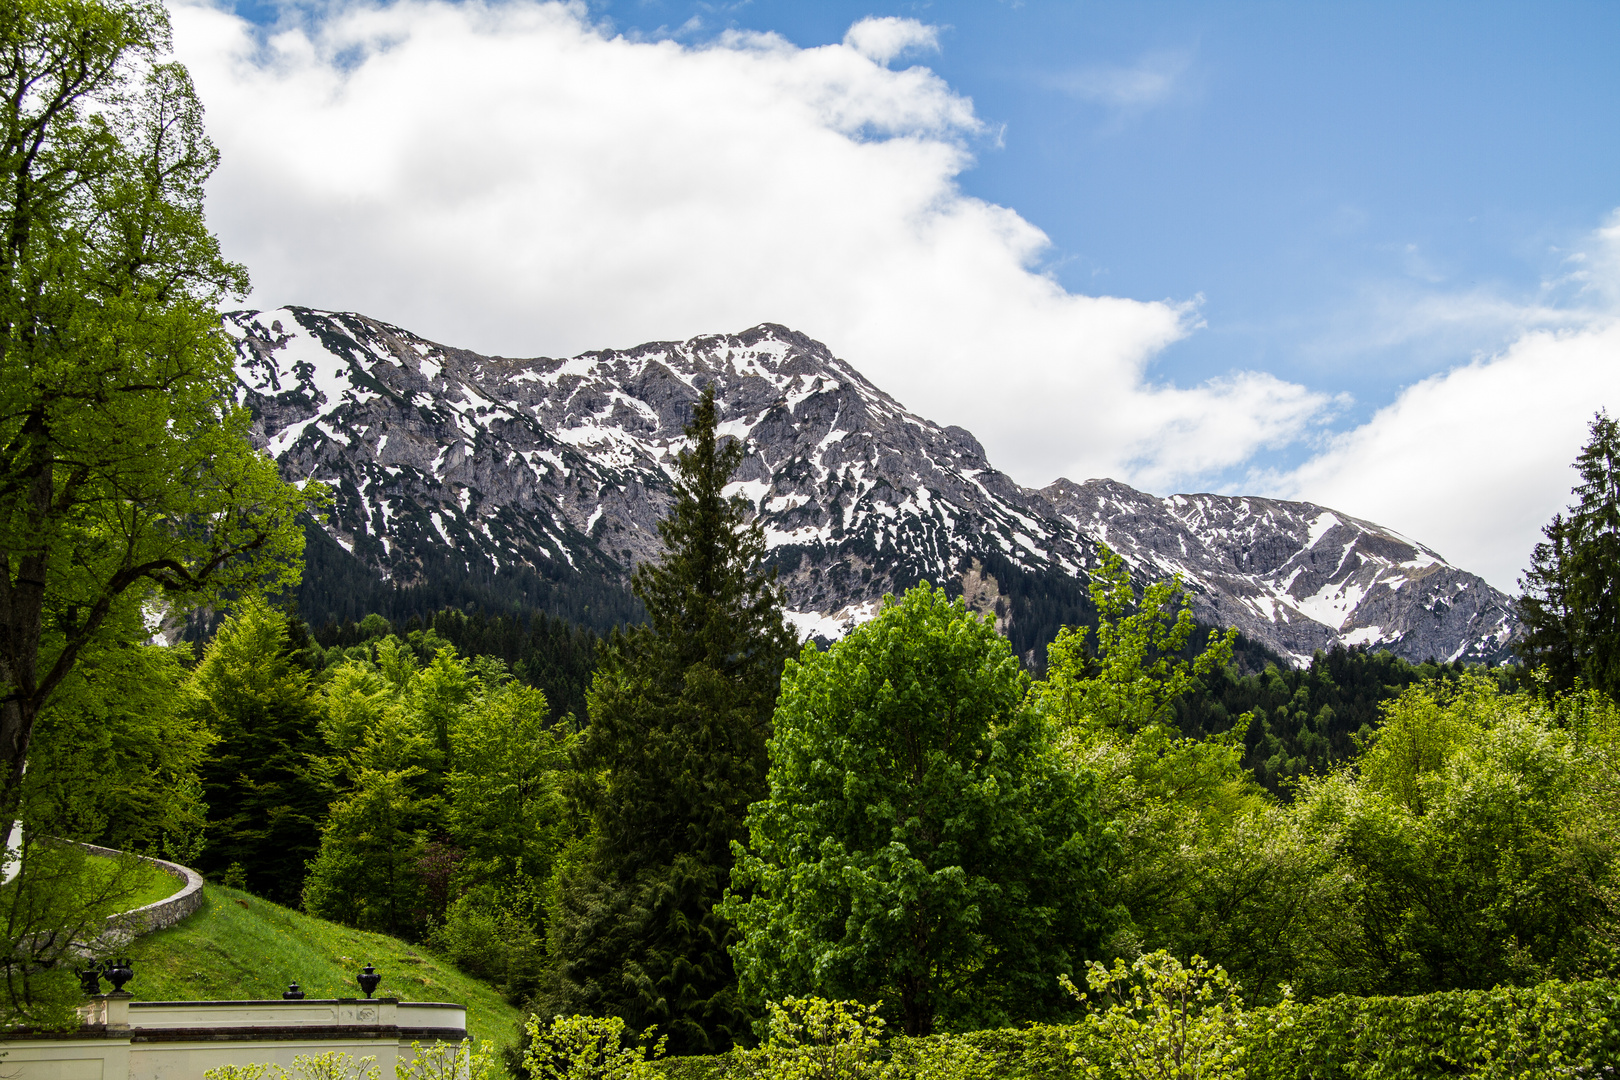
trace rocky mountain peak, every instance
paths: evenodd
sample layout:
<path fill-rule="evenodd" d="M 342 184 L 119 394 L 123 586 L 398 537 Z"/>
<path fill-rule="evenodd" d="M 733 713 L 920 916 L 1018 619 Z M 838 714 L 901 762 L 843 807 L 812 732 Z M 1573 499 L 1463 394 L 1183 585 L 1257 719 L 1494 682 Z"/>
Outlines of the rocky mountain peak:
<path fill-rule="evenodd" d="M 1062 622 L 1084 617 L 1086 573 L 1105 542 L 1148 576 L 1181 575 L 1201 620 L 1233 626 L 1284 656 L 1301 660 L 1334 643 L 1378 645 L 1412 658 L 1497 658 L 1516 628 L 1506 597 L 1422 546 L 1379 526 L 1313 504 L 1204 494 L 1158 498 L 1113 480 L 1059 481 L 1039 491 L 1023 488 L 993 467 L 980 443 L 965 428 L 940 426 L 912 413 L 819 342 L 779 324 L 556 359 L 490 357 L 433 343 L 400 328 L 352 313 L 289 308 L 229 315 L 243 399 L 254 411 L 256 435 L 289 475 L 322 479 L 335 490 L 328 535 L 371 573 L 404 584 L 449 561 L 495 575 L 536 567 L 559 580 L 571 574 L 621 581 L 631 565 L 659 554 L 656 523 L 669 505 L 673 458 L 701 389 L 713 381 L 725 434 L 743 441 L 749 451 L 730 488 L 758 513 L 799 631 L 831 638 L 875 612 L 882 595 L 925 578 L 962 591 L 1029 653 Z"/>

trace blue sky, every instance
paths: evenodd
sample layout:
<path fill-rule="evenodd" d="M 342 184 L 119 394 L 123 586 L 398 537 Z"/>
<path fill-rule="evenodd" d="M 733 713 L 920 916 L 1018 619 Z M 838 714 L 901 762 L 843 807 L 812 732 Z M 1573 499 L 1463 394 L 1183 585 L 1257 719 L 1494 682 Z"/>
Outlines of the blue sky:
<path fill-rule="evenodd" d="M 1539 302 L 1567 271 L 1562 261 L 1620 202 L 1620 3 L 1223 3 L 949 2 L 884 4 L 763 0 L 732 4 L 634 0 L 591 5 L 623 32 L 697 42 L 734 28 L 776 32 L 802 47 L 838 43 L 852 23 L 867 15 L 901 15 L 943 27 L 938 53 L 916 56 L 968 97 L 991 131 L 974 142 L 975 164 L 959 178 L 966 192 L 1015 209 L 1053 239 L 1045 267 L 1072 291 L 1180 301 L 1202 295 L 1203 328 L 1162 352 L 1154 369 L 1168 379 L 1192 381 L 1235 367 L 1255 367 L 1355 398 L 1343 419 L 1363 419 L 1409 382 L 1501 344 L 1502 325 L 1379 331 L 1365 322 L 1401 298 L 1483 292 L 1517 303 Z"/>
<path fill-rule="evenodd" d="M 1397 528 L 1510 590 L 1543 523 L 1568 501 L 1572 461 L 1594 411 L 1620 402 L 1620 4 L 1240 4 L 977 2 L 862 4 L 804 2 L 323 0 L 319 4 L 231 6 L 230 0 L 171 0 L 179 56 L 192 69 L 224 158 L 208 206 L 224 246 L 255 275 L 254 307 L 296 303 L 364 311 L 450 344 L 510 355 L 556 355 L 782 321 L 821 340 L 914 410 L 976 432 L 993 461 L 1025 485 L 1109 475 L 1158 494 L 1200 489 L 1306 499 Z"/>

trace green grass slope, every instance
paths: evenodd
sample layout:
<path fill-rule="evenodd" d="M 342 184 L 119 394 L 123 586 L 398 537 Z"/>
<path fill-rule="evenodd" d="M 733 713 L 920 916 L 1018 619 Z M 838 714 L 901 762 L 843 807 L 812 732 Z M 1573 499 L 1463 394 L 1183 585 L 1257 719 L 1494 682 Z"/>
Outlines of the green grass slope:
<path fill-rule="evenodd" d="M 139 1000 L 276 999 L 296 979 L 310 998 L 361 997 L 355 977 L 365 963 L 373 963 L 383 979 L 376 993 L 409 1001 L 455 1002 L 466 1005 L 469 1035 L 498 1047 L 516 1043 L 522 1015 L 492 987 L 456 970 L 453 966 L 392 937 L 355 930 L 296 912 L 240 891 L 208 883 L 202 909 L 175 926 L 137 939 L 125 950 L 133 959 L 134 979 L 125 988 Z"/>
<path fill-rule="evenodd" d="M 134 894 L 119 907 L 123 910 L 132 910 L 167 898 L 179 892 L 185 887 L 183 883 L 149 862 L 142 861 L 135 865 L 132 885 L 135 890 Z M 98 876 L 99 881 L 104 881 L 117 871 L 119 860 L 109 856 L 92 855 L 86 862 L 87 873 Z"/>

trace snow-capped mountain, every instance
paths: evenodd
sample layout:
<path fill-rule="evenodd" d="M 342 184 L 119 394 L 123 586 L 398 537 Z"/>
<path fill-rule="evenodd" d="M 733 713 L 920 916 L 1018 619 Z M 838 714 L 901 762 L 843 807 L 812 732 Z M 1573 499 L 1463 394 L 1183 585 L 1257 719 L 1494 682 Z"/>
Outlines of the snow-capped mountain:
<path fill-rule="evenodd" d="M 832 637 L 874 613 L 883 594 L 925 578 L 961 589 L 1029 649 L 1035 622 L 1080 618 L 1086 573 L 1105 541 L 1152 578 L 1180 572 L 1202 621 L 1239 627 L 1252 639 L 1297 660 L 1334 643 L 1378 645 L 1410 658 L 1496 659 L 1517 627 L 1507 598 L 1422 546 L 1370 523 L 1310 504 L 1206 495 L 1154 498 L 1112 481 L 1058 482 L 1041 491 L 1023 488 L 993 467 L 969 431 L 934 424 L 911 413 L 819 343 L 778 325 L 565 359 L 490 357 L 439 345 L 362 315 L 288 308 L 229 315 L 243 397 L 255 414 L 255 433 L 289 477 L 322 479 L 335 493 L 327 533 L 378 575 L 408 583 L 431 552 L 503 571 L 543 565 L 558 573 L 621 579 L 631 565 L 659 554 L 656 524 L 669 505 L 674 454 L 701 387 L 714 381 L 725 433 L 745 441 L 749 452 L 730 487 L 758 512 L 796 624 L 803 634 Z"/>

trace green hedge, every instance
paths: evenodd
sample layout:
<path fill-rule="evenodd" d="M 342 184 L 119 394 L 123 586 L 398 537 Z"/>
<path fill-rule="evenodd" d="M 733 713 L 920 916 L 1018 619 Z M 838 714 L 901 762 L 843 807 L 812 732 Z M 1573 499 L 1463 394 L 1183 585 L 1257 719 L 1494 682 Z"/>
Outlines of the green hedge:
<path fill-rule="evenodd" d="M 1292 1025 L 1276 1024 L 1275 1010 L 1252 1010 L 1249 1080 L 1426 1080 L 1431 1077 L 1464 1077 L 1482 1080 L 1620 1077 L 1620 982 L 1594 981 L 1475 991 L 1453 991 L 1414 997 L 1357 998 L 1338 996 L 1295 1007 Z"/>
<path fill-rule="evenodd" d="M 1594 981 L 1475 991 L 1454 991 L 1409 998 L 1340 996 L 1278 1008 L 1256 1008 L 1243 1013 L 1248 1037 L 1246 1080 L 1609 1080 L 1620 1080 L 1620 982 Z M 1099 1065 L 1106 1080 L 1117 1080 L 1107 1047 L 1088 1024 L 1035 1026 L 911 1040 L 897 1037 L 887 1045 L 900 1074 L 935 1080 L 1083 1080 L 1086 1061 Z M 732 1056 L 670 1059 L 658 1063 L 670 1080 L 724 1080 L 740 1075 Z"/>

